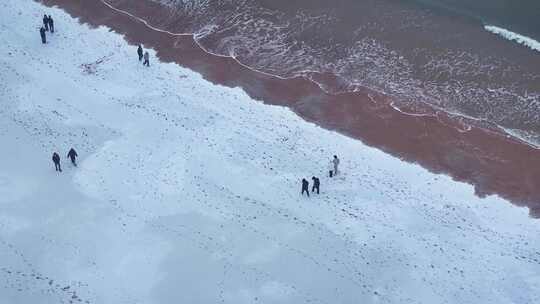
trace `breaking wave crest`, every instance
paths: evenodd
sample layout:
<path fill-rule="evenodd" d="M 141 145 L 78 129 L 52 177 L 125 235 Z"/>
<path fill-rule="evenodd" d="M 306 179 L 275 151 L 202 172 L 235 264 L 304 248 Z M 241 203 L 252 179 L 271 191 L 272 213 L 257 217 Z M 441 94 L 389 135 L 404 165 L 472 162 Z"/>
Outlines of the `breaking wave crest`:
<path fill-rule="evenodd" d="M 484 28 L 488 31 L 495 34 L 500 36 L 508 40 L 513 41 L 528 47 L 533 50 L 540 52 L 540 42 L 528 37 L 499 27 L 491 25 L 485 25 Z"/>

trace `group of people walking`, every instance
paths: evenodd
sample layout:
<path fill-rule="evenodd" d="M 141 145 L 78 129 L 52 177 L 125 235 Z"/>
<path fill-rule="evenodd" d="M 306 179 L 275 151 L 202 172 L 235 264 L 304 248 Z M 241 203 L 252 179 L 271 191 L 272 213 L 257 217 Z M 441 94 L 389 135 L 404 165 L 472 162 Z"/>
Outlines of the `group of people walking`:
<path fill-rule="evenodd" d="M 52 156 L 52 160 L 53 160 L 55 166 L 55 170 L 59 172 L 62 172 L 60 161 L 60 157 L 58 153 L 56 152 L 54 152 Z M 72 148 L 68 151 L 67 158 L 70 158 L 71 162 L 72 162 L 73 166 L 77 167 L 76 159 L 78 156 L 77 152 Z"/>
<path fill-rule="evenodd" d="M 54 22 L 51 16 L 44 15 L 43 20 L 43 25 L 40 29 L 40 34 L 42 39 L 42 43 L 46 43 L 46 32 L 49 31 L 54 34 Z M 144 51 L 141 45 L 139 45 L 137 50 L 138 56 L 139 61 L 143 61 L 143 65 L 150 67 L 149 66 L 149 55 L 148 51 Z M 339 159 L 335 154 L 331 162 L 331 167 L 329 171 L 329 177 L 332 178 L 338 174 Z M 313 184 L 310 192 L 319 194 L 320 190 L 320 178 L 313 176 L 312 179 Z M 62 172 L 59 153 L 54 152 L 52 157 L 55 167 L 55 171 Z M 75 167 L 77 166 L 76 159 L 78 156 L 77 152 L 72 148 L 68 152 L 67 156 Z M 303 196 L 305 192 L 308 197 L 310 196 L 309 183 L 304 177 L 302 180 L 302 189 L 301 193 Z"/>
<path fill-rule="evenodd" d="M 139 61 L 142 61 L 144 58 L 143 65 L 150 67 L 149 66 L 149 55 L 148 51 L 144 52 L 144 55 L 143 53 L 143 49 L 141 45 L 139 45 L 137 50 Z"/>
<path fill-rule="evenodd" d="M 314 176 L 312 177 L 313 183 L 313 184 L 311 192 L 319 194 L 320 188 L 320 179 Z M 309 187 L 309 183 L 304 177 L 302 180 L 302 196 L 305 192 L 308 197 L 310 196 Z"/>
<path fill-rule="evenodd" d="M 46 13 L 43 18 L 43 24 L 40 29 L 40 34 L 42 42 L 44 45 L 46 42 L 46 32 L 49 31 L 52 33 L 54 33 L 54 23 L 53 19 L 50 14 L 47 17 Z"/>
<path fill-rule="evenodd" d="M 337 175 L 338 173 L 338 167 L 340 162 L 339 158 L 335 155 L 334 155 L 332 160 L 330 163 L 331 167 L 329 171 L 329 177 L 331 178 Z M 320 190 L 320 179 L 314 176 L 312 177 L 313 185 L 311 191 L 313 193 L 317 192 L 315 193 L 319 194 Z M 310 196 L 309 186 L 309 183 L 304 177 L 302 180 L 302 186 L 301 195 L 304 195 L 305 192 L 308 197 Z"/>

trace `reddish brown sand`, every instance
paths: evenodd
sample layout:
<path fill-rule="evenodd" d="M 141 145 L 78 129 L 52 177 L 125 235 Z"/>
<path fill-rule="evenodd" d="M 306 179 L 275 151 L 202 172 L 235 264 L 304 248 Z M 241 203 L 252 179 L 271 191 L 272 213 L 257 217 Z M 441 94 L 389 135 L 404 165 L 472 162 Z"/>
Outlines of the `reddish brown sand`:
<path fill-rule="evenodd" d="M 332 95 L 325 93 L 315 83 L 303 78 L 284 80 L 253 71 L 240 65 L 233 59 L 211 55 L 199 48 L 191 36 L 174 36 L 152 30 L 139 21 L 106 7 L 100 0 L 40 0 L 48 6 L 57 5 L 84 23 L 94 26 L 105 25 L 117 32 L 123 34 L 128 42 L 135 44 L 141 43 L 157 50 L 159 59 L 166 62 L 174 62 L 200 73 L 211 82 L 231 87 L 241 87 L 253 98 L 268 103 L 288 106 L 306 120 L 361 140 L 365 143 L 408 161 L 418 163 L 431 171 L 448 174 L 457 180 L 473 184 L 478 196 L 497 194 L 521 206 L 529 206 L 532 216 L 540 217 L 540 151 L 496 131 L 473 127 L 469 132 L 459 132 L 463 127 L 454 119 L 442 113 L 431 116 L 410 116 L 395 110 L 389 105 L 385 96 L 366 89 L 360 92 Z M 137 1 L 137 7 L 130 7 L 130 11 L 135 12 L 148 9 L 159 10 L 157 6 L 150 8 L 145 6 L 144 1 Z M 319 78 L 325 75 L 314 75 Z"/>

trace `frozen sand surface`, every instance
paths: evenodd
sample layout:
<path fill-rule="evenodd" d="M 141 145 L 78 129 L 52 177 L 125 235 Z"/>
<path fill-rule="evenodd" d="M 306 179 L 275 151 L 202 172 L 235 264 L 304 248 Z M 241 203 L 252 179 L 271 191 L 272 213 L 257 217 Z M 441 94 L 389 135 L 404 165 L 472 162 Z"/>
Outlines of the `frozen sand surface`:
<path fill-rule="evenodd" d="M 0 5 L 0 46 L 3 56 L 0 66 L 0 140 L 3 144 L 0 159 L 0 303 L 177 303 L 439 303 L 535 303 L 540 301 L 540 227 L 538 221 L 527 217 L 527 211 L 495 197 L 475 198 L 472 187 L 408 164 L 348 138 L 305 122 L 285 108 L 264 105 L 251 100 L 240 90 L 211 85 L 195 73 L 172 64 L 159 64 L 152 57 L 150 69 L 137 62 L 136 49 L 105 28 L 89 29 L 60 11 L 28 1 L 4 0 Z M 299 179 L 320 176 L 322 195 L 308 199 L 300 196 Z M 42 47 L 37 30 L 44 12 L 53 16 L 57 32 Z M 324 177 L 330 155 L 340 154 L 343 175 L 333 181 Z M 71 168 L 64 156 L 72 145 L 80 153 L 80 168 Z M 64 173 L 56 175 L 50 157 L 57 150 L 63 158 Z"/>

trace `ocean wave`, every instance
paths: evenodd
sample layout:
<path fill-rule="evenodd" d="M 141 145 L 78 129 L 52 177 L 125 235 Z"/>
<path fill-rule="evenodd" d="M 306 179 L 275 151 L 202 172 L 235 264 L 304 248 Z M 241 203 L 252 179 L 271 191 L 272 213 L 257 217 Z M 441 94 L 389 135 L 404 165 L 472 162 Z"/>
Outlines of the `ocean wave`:
<path fill-rule="evenodd" d="M 463 117 L 477 125 L 521 130 L 521 138 L 540 146 L 540 88 L 537 84 L 540 79 L 537 67 L 540 63 L 534 52 L 520 57 L 522 51 L 492 36 L 476 25 L 459 24 L 460 30 L 456 31 L 456 22 L 415 9 L 405 9 L 373 0 L 360 4 L 366 18 L 357 22 L 350 21 L 346 12 L 335 9 L 324 10 L 310 9 L 308 5 L 293 12 L 265 5 L 265 0 L 149 0 L 166 6 L 160 13 L 128 12 L 116 9 L 134 17 L 153 29 L 173 35 L 192 35 L 199 47 L 209 54 L 232 58 L 239 64 L 251 70 L 283 79 L 307 77 L 329 94 L 357 91 L 363 87 L 390 97 L 398 108 L 407 109 L 406 114 L 424 115 L 423 109 L 426 105 L 454 116 Z M 534 42 L 540 51 L 540 44 L 532 39 L 492 26 L 486 26 L 487 30 L 518 41 Z M 101 0 L 128 10 L 134 11 L 127 0 Z"/>
<path fill-rule="evenodd" d="M 526 46 L 532 49 L 540 52 L 540 42 L 528 37 L 499 27 L 491 25 L 485 25 L 484 28 L 488 31 L 495 34 L 500 36 L 508 40 L 513 41 Z"/>

